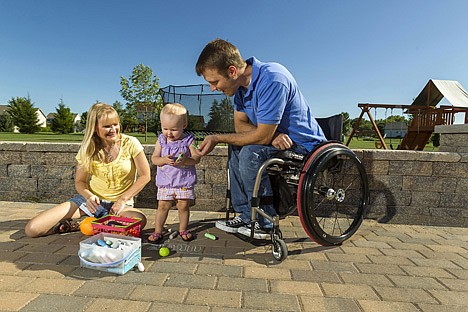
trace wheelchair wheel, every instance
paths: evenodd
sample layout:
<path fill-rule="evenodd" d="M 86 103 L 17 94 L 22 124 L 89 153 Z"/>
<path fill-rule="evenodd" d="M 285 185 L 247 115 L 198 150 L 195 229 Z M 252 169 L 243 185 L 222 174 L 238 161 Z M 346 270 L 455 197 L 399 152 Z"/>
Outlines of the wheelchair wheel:
<path fill-rule="evenodd" d="M 285 260 L 288 255 L 288 249 L 286 243 L 281 239 L 273 239 L 272 242 L 272 254 L 275 260 L 276 260 L 280 262 L 284 260 Z"/>
<path fill-rule="evenodd" d="M 368 199 L 368 182 L 366 172 L 361 162 L 351 150 L 345 146 L 337 143 L 328 143 L 317 148 L 307 160 L 302 169 L 298 187 L 297 200 L 297 207 L 303 227 L 310 238 L 322 245 L 328 246 L 339 245 L 353 235 L 362 223 Z"/>

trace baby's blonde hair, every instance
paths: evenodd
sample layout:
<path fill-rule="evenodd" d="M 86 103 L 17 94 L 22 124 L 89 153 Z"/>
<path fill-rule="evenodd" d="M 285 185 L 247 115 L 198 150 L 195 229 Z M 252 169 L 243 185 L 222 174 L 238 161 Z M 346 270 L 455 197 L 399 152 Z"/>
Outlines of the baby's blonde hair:
<path fill-rule="evenodd" d="M 188 115 L 187 110 L 182 104 L 176 103 L 167 103 L 162 109 L 160 113 L 161 118 L 163 115 L 176 117 L 181 119 L 186 127 L 188 123 Z"/>

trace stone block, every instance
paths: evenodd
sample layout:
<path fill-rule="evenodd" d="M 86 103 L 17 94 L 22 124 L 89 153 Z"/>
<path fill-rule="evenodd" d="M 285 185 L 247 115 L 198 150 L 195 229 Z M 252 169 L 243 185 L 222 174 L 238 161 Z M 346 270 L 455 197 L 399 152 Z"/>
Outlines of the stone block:
<path fill-rule="evenodd" d="M 81 144 L 82 143 L 60 143 L 35 142 L 31 143 L 27 143 L 24 149 L 28 152 L 41 152 L 62 153 L 66 153 L 70 152 L 76 155 L 78 151 Z"/>
<path fill-rule="evenodd" d="M 403 182 L 402 189 L 412 191 L 427 191 L 429 187 L 430 190 L 437 192 L 447 192 L 454 193 L 457 185 L 457 178 L 443 178 L 431 176 L 432 177 L 420 176 L 403 176 Z"/>
<path fill-rule="evenodd" d="M 369 185 L 370 190 L 385 190 L 383 191 L 391 190 L 391 192 L 402 190 L 402 186 L 403 178 L 401 175 L 368 175 Z"/>
<path fill-rule="evenodd" d="M 440 194 L 438 192 L 422 191 L 416 191 L 412 192 L 411 202 L 411 206 L 418 206 L 416 207 L 423 206 L 439 206 L 439 201 L 440 203 L 441 198 Z"/>
<path fill-rule="evenodd" d="M 456 176 L 462 178 L 468 178 L 468 163 L 458 163 L 460 162 L 454 163 L 447 162 L 441 163 L 443 162 L 439 162 L 437 163 L 433 163 L 433 175 L 436 176 L 451 177 Z"/>
<path fill-rule="evenodd" d="M 68 195 L 70 197 L 76 193 L 74 182 L 73 180 L 47 179 L 38 179 L 37 187 L 39 194 L 51 194 L 55 195 L 64 194 Z"/>
<path fill-rule="evenodd" d="M 395 161 L 391 160 L 389 163 L 389 167 L 388 172 L 391 175 L 415 175 L 432 176 L 432 163 L 424 161 Z"/>
<path fill-rule="evenodd" d="M 59 166 L 34 165 L 31 165 L 31 176 L 34 177 L 49 179 L 73 179 L 75 171 L 75 166 Z"/>
<path fill-rule="evenodd" d="M 9 177 L 18 178 L 30 178 L 31 176 L 31 170 L 30 165 L 20 165 L 12 164 L 8 166 L 8 175 Z"/>
<path fill-rule="evenodd" d="M 226 197 L 227 188 L 227 184 L 213 184 L 212 187 L 213 193 L 212 198 L 215 199 L 225 199 Z"/>
<path fill-rule="evenodd" d="M 197 198 L 195 202 L 195 205 L 191 207 L 191 210 L 196 211 L 225 211 L 225 202 L 223 201 L 203 198 Z"/>
<path fill-rule="evenodd" d="M 33 191 L 37 191 L 37 179 L 35 178 L 9 178 L 10 184 L 10 189 L 14 191 L 26 191 L 24 190 Z"/>
<path fill-rule="evenodd" d="M 7 177 L 8 173 L 7 174 L 8 170 L 7 172 L 8 165 L 4 164 L 0 164 L 0 177 Z"/>
<path fill-rule="evenodd" d="M 46 164 L 49 165 L 73 165 L 77 164 L 75 159 L 76 153 L 59 153 L 45 152 L 42 157 Z"/>
<path fill-rule="evenodd" d="M 467 194 L 468 192 L 468 179 L 461 179 L 457 181 L 457 184 L 456 193 L 461 194 Z"/>
<path fill-rule="evenodd" d="M 24 165 L 25 164 L 47 165 L 46 161 L 43 157 L 44 153 L 42 152 L 25 152 L 21 154 L 21 158 Z"/>
<path fill-rule="evenodd" d="M 440 197 L 439 207 L 448 208 L 457 207 L 455 208 L 464 207 L 468 210 L 468 206 L 467 208 L 466 205 L 467 204 L 463 205 L 468 202 L 468 197 L 467 193 L 461 194 L 463 193 L 450 193 L 452 194 L 445 193 L 441 193 L 437 195 Z"/>
<path fill-rule="evenodd" d="M 28 143 L 12 142 L 4 141 L 6 142 L 0 142 L 0 151 L 5 151 L 9 153 L 12 153 L 17 151 L 21 151 L 26 149 L 26 144 Z M 4 153 L 0 153 L 1 154 L 6 154 Z"/>
<path fill-rule="evenodd" d="M 212 170 L 221 169 L 226 170 L 227 166 L 227 160 L 225 157 L 219 156 L 206 156 L 201 158 L 200 163 L 196 166 L 201 169 Z"/>
<path fill-rule="evenodd" d="M 377 160 L 375 161 L 369 162 L 365 164 L 365 169 L 367 174 L 388 174 L 389 166 L 389 161 L 387 160 Z"/>
<path fill-rule="evenodd" d="M 22 164 L 22 153 L 20 152 L 3 152 L 1 153 L 0 154 L 0 165 L 20 164 Z"/>
<path fill-rule="evenodd" d="M 222 170 L 210 169 L 205 171 L 205 183 L 214 184 L 227 184 L 227 174 L 226 170 Z"/>
<path fill-rule="evenodd" d="M 205 170 L 196 169 L 198 170 L 196 170 L 197 178 L 197 183 L 200 184 L 204 184 L 205 182 Z"/>
<path fill-rule="evenodd" d="M 197 184 L 195 187 L 195 194 L 196 198 L 207 198 L 211 199 L 213 195 L 213 190 L 212 185 L 208 184 Z"/>
<path fill-rule="evenodd" d="M 448 208 L 444 207 L 444 208 L 439 207 L 435 207 L 430 209 L 431 216 L 442 217 L 458 218 L 462 217 L 462 214 L 463 210 L 459 208 Z"/>
<path fill-rule="evenodd" d="M 393 191 L 388 189 L 386 190 L 371 190 L 370 195 L 370 204 L 380 206 L 378 205 L 391 206 L 407 206 L 411 204 L 412 197 L 412 193 L 409 191 Z"/>

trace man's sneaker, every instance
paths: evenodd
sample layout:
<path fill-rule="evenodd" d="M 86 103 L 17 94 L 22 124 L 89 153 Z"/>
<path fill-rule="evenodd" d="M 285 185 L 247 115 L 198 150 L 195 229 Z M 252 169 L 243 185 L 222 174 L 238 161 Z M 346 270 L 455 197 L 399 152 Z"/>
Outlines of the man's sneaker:
<path fill-rule="evenodd" d="M 238 216 L 237 216 L 232 219 L 226 220 L 228 221 L 222 220 L 223 221 L 220 220 L 216 222 L 215 226 L 219 229 L 224 231 L 228 233 L 237 233 L 239 228 L 245 225 L 244 221 Z"/>
<path fill-rule="evenodd" d="M 265 229 L 261 228 L 257 221 L 255 223 L 254 230 L 254 234 L 253 238 L 266 240 L 270 238 L 271 236 L 269 230 L 270 229 Z M 248 224 L 245 226 L 241 227 L 238 229 L 238 233 L 249 237 L 251 236 L 251 226 L 252 225 Z"/>

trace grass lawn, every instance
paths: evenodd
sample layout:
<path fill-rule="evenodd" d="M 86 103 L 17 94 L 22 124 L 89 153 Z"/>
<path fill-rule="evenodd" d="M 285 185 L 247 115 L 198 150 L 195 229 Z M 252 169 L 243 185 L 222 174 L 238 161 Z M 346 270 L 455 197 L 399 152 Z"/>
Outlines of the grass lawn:
<path fill-rule="evenodd" d="M 362 139 L 358 139 L 355 137 L 353 137 L 350 143 L 349 147 L 352 149 L 376 149 L 376 142 L 379 143 L 381 142 L 377 139 L 365 139 L 367 140 Z M 397 147 L 400 143 L 400 139 L 391 139 L 385 138 L 385 142 L 388 148 L 391 149 L 391 144 L 395 150 Z M 432 142 L 430 142 L 425 146 L 424 151 L 436 152 L 438 151 L 438 147 L 434 148 Z M 345 144 L 346 142 L 347 138 L 344 142 Z"/>
<path fill-rule="evenodd" d="M 0 132 L 0 141 L 6 141 L 29 142 L 73 142 L 80 143 L 83 138 L 83 134 L 79 133 L 69 134 L 57 134 L 50 132 L 38 132 L 34 134 L 27 134 L 7 132 Z M 137 137 L 142 144 L 154 144 L 157 138 L 155 133 L 147 133 L 146 143 L 145 140 L 145 134 L 139 133 L 127 133 L 132 136 Z"/>
<path fill-rule="evenodd" d="M 26 134 L 6 132 L 0 132 L 0 141 L 36 142 L 75 142 L 79 143 L 82 141 L 83 135 L 78 133 L 72 134 L 56 134 L 49 132 L 40 132 L 33 134 Z M 369 140 L 358 139 L 354 137 L 351 142 L 349 147 L 352 149 L 376 149 L 375 144 L 379 139 Z M 130 135 L 138 138 L 142 144 L 149 144 L 151 145 L 155 143 L 157 138 L 155 133 L 147 133 L 146 142 L 145 139 L 145 134 L 139 133 L 127 133 Z M 391 143 L 395 149 L 401 141 L 398 139 L 386 139 L 385 141 L 388 147 L 388 149 Z M 434 149 L 431 142 L 426 145 L 424 151 L 438 151 L 438 147 Z"/>

